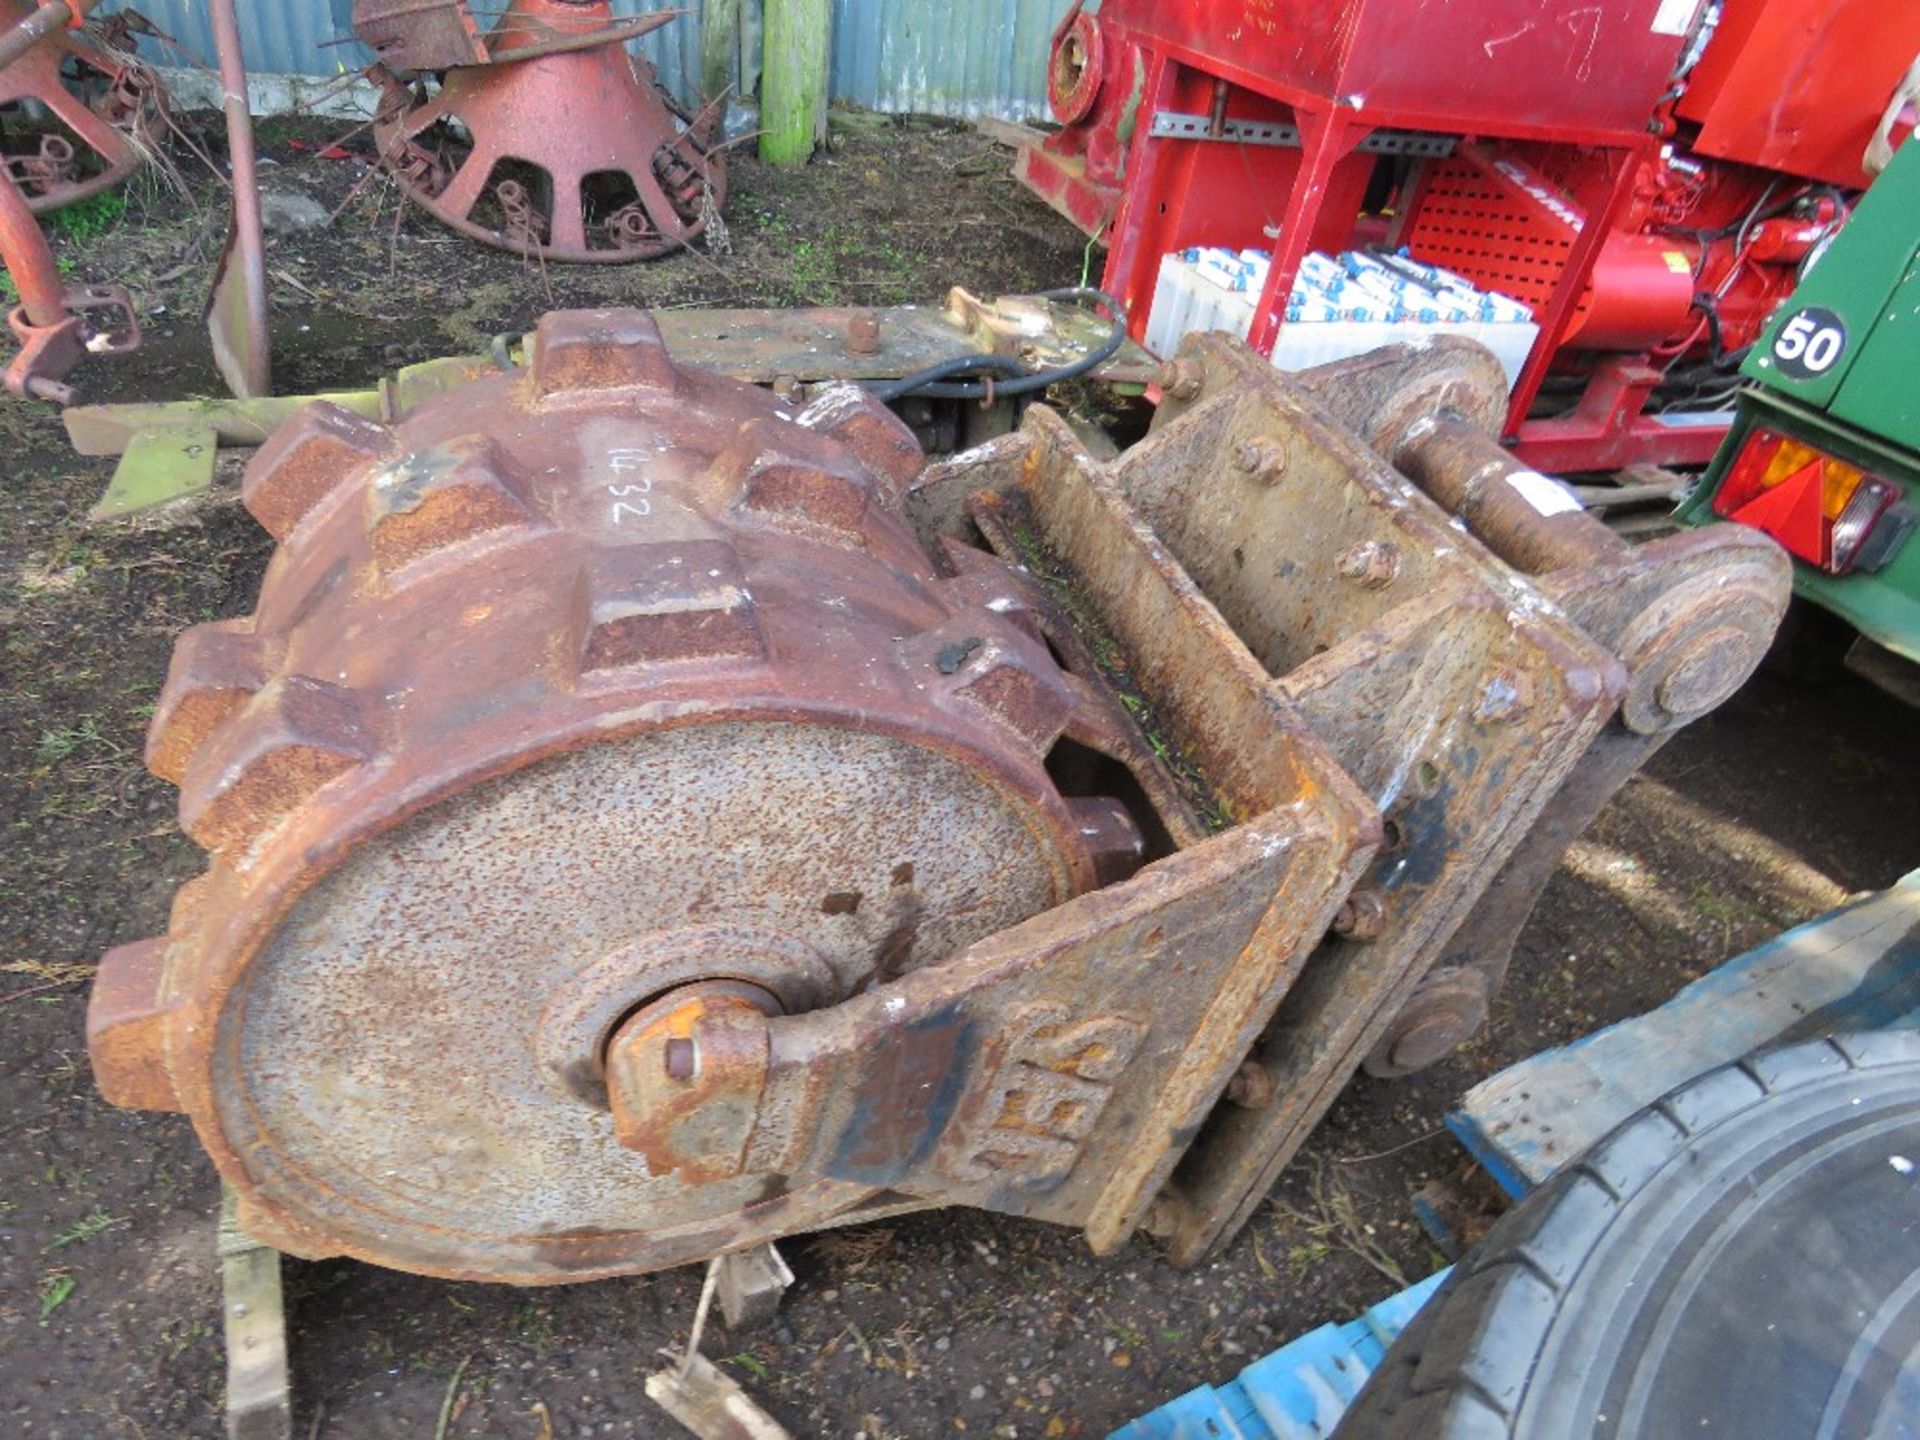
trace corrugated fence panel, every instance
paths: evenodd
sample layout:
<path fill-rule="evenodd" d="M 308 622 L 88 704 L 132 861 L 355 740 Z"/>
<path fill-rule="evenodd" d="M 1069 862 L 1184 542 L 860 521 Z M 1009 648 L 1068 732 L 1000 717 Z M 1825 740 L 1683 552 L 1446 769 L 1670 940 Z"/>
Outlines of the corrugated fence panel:
<path fill-rule="evenodd" d="M 352 0 L 240 0 L 237 6 L 247 64 L 252 73 L 335 76 L 367 65 L 371 53 L 353 39 L 350 24 Z M 100 10 L 136 9 L 178 42 L 178 52 L 149 42 L 143 47 L 150 58 L 161 65 L 214 66 L 215 54 L 207 0 L 109 0 Z M 684 100 L 690 98 L 698 68 L 699 0 L 679 0 L 672 8 L 690 11 L 676 22 L 643 38 L 635 47 L 655 64 L 665 85 Z M 649 13 L 662 7 L 651 0 L 614 0 L 614 12 L 621 16 Z M 481 12 L 500 8 L 482 1 Z"/>
<path fill-rule="evenodd" d="M 244 50 L 250 70 L 266 73 L 285 73 L 329 76 L 366 64 L 370 56 L 352 37 L 348 20 L 353 0 L 239 0 L 238 11 Z M 142 47 L 148 58 L 162 65 L 213 68 L 217 63 L 207 0 L 108 0 L 99 11 L 136 10 L 178 43 L 178 50 L 148 42 Z M 344 37 L 346 45 L 333 44 Z"/>
<path fill-rule="evenodd" d="M 832 92 L 835 98 L 878 110 L 976 117 L 1032 118 L 1046 115 L 1045 74 L 1050 35 L 1071 0 L 833 0 L 834 22 Z M 371 56 L 350 37 L 351 0 L 238 0 L 248 67 L 257 73 L 333 76 L 365 65 Z M 149 44 L 150 57 L 162 65 L 214 65 L 207 0 L 110 0 L 102 9 L 135 8 L 180 43 L 180 56 Z M 674 7 L 689 12 L 674 23 L 644 38 L 636 47 L 653 61 L 667 87 L 684 101 L 692 100 L 698 68 L 700 0 L 678 0 Z M 659 0 L 614 0 L 616 14 L 633 15 L 660 9 Z"/>
<path fill-rule="evenodd" d="M 1021 120 L 1046 115 L 1046 68 L 1051 32 L 1068 8 L 1069 0 L 833 0 L 835 29 L 832 86 L 835 97 L 881 111 L 941 114 L 969 118 L 992 115 Z"/>

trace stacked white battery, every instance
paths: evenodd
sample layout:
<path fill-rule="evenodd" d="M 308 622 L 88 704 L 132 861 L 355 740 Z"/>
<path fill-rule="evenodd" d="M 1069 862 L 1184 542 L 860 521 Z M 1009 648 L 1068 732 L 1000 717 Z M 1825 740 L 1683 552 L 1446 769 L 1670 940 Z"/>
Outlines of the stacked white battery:
<path fill-rule="evenodd" d="M 1297 370 L 1394 344 L 1440 335 L 1460 335 L 1486 345 L 1502 361 L 1511 387 L 1539 333 L 1529 308 L 1507 296 L 1481 291 L 1464 279 L 1402 253 L 1390 257 L 1350 251 L 1334 258 L 1315 252 L 1304 256 L 1290 292 L 1273 362 L 1280 369 Z M 1146 333 L 1146 346 L 1160 356 L 1171 355 L 1188 332 L 1221 330 L 1245 339 L 1268 274 L 1271 259 L 1267 251 L 1196 247 L 1166 255 L 1160 269 Z"/>

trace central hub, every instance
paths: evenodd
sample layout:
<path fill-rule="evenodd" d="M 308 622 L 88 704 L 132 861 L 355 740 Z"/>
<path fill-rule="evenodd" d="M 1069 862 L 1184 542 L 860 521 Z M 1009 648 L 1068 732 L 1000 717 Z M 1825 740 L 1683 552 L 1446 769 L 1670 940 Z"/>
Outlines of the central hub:
<path fill-rule="evenodd" d="M 606 1076 L 616 1135 L 622 1145 L 643 1155 L 655 1176 L 673 1175 L 693 1185 L 743 1174 L 769 1062 L 768 1017 L 780 1013 L 779 1001 L 763 987 L 736 981 L 714 979 L 680 987 L 637 1011 L 619 1027 L 607 1049 Z"/>

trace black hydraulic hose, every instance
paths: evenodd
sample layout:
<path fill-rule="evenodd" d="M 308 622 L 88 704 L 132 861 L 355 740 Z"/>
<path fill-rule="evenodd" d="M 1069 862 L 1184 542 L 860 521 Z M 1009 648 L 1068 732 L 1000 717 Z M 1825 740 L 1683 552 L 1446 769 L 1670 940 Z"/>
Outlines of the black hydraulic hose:
<path fill-rule="evenodd" d="M 1096 288 L 1075 286 L 1041 292 L 1038 298 L 1103 305 L 1112 328 L 1108 338 L 1095 350 L 1068 365 L 1032 372 L 1010 357 L 987 354 L 962 357 L 932 366 L 897 380 L 869 384 L 868 390 L 887 404 L 910 395 L 954 399 L 994 399 L 1028 394 L 1084 375 L 1115 355 L 1128 338 L 1125 312 L 1116 300 Z M 954 377 L 986 374 L 994 378 L 960 381 Z"/>

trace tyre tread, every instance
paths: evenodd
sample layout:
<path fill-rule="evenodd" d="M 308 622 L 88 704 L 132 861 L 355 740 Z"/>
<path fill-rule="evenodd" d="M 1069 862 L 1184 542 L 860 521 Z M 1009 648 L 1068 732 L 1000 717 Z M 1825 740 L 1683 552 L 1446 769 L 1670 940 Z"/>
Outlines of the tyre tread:
<path fill-rule="evenodd" d="M 1847 1071 L 1920 1064 L 1920 1031 L 1888 1031 L 1794 1043 L 1718 1068 L 1688 1082 L 1625 1122 L 1582 1160 L 1560 1171 L 1496 1224 L 1477 1250 L 1464 1259 L 1399 1338 L 1339 1427 L 1338 1440 L 1467 1440 L 1517 1435 L 1516 1424 L 1534 1363 L 1583 1267 L 1631 1201 L 1671 1162 L 1702 1136 L 1770 1102 Z M 1516 1387 L 1486 1381 L 1524 1369 Z M 1574 1224 L 1563 1219 L 1572 1206 L 1589 1207 Z"/>

